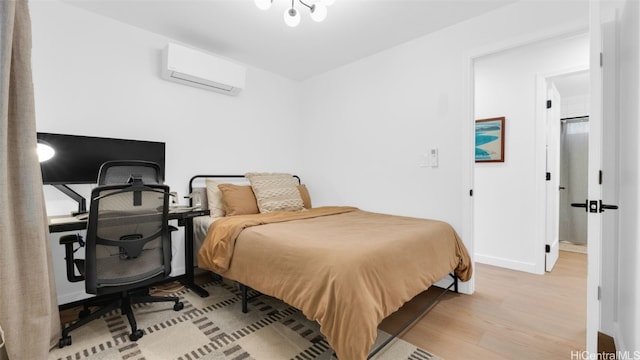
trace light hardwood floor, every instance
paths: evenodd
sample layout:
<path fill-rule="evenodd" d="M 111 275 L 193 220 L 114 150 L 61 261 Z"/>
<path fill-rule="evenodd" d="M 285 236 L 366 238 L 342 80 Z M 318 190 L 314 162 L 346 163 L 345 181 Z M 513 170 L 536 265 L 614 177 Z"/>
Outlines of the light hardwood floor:
<path fill-rule="evenodd" d="M 476 292 L 472 295 L 448 294 L 429 312 L 401 336 L 404 340 L 421 347 L 447 360 L 466 359 L 571 359 L 571 352 L 585 349 L 587 254 L 561 251 L 559 260 L 552 272 L 544 275 L 537 275 L 480 264 L 476 264 Z M 402 321 L 415 313 L 434 292 L 430 290 L 419 295 L 385 320 L 380 327 L 388 332 L 393 332 Z"/>
<path fill-rule="evenodd" d="M 586 254 L 561 251 L 559 260 L 553 272 L 542 275 L 535 275 L 476 263 L 476 292 L 472 295 L 446 294 L 439 303 L 400 337 L 447 360 L 466 359 L 565 359 L 571 359 L 571 351 L 585 349 L 586 279 Z M 390 333 L 394 332 L 402 321 L 411 317 L 437 292 L 432 289 L 421 294 L 383 321 L 381 328 Z M 66 322 L 74 321 L 81 307 L 61 311 L 61 321 Z M 210 274 L 204 273 L 195 278 L 197 283 L 211 282 Z M 165 286 L 170 288 L 176 285 L 172 283 Z"/>

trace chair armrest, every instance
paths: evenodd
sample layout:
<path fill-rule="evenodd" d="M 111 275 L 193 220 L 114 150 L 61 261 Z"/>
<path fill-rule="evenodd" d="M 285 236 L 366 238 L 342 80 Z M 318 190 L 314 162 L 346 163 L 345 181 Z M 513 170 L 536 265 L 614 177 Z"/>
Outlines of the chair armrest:
<path fill-rule="evenodd" d="M 72 244 L 78 242 L 80 242 L 81 237 L 77 234 L 72 234 L 70 235 L 66 235 L 61 237 L 59 241 L 60 244 L 63 245 Z"/>
<path fill-rule="evenodd" d="M 85 280 L 84 276 L 75 274 L 75 266 L 74 251 L 73 247 L 76 242 L 80 244 L 80 246 L 84 246 L 84 242 L 79 234 L 73 234 L 67 235 L 61 237 L 59 241 L 60 244 L 65 246 L 65 256 L 66 270 L 67 278 L 69 282 L 77 282 Z"/>

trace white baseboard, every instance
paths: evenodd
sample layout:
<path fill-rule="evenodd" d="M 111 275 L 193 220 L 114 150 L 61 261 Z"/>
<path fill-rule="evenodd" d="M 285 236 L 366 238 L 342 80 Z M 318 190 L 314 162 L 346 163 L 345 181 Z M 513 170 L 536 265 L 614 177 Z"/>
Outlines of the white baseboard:
<path fill-rule="evenodd" d="M 63 294 L 59 293 L 57 298 L 58 302 L 58 305 L 68 304 L 74 302 L 82 300 L 93 297 L 94 295 L 86 293 L 83 289 L 82 291 L 80 291 L 68 292 Z"/>
<path fill-rule="evenodd" d="M 536 264 L 532 263 L 517 261 L 509 259 L 490 256 L 476 253 L 475 256 L 475 262 L 490 265 L 509 269 L 537 274 L 542 274 L 536 270 Z"/>

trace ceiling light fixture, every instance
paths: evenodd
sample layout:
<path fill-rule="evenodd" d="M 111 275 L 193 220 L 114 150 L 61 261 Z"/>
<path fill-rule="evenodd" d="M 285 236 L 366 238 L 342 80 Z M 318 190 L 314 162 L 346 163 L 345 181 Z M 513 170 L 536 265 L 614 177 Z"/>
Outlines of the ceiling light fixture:
<path fill-rule="evenodd" d="M 308 8 L 312 19 L 317 22 L 323 21 L 327 16 L 327 7 L 335 2 L 335 0 L 320 0 L 310 5 L 301 0 L 296 0 L 302 5 Z M 283 13 L 285 23 L 291 27 L 295 27 L 300 24 L 301 18 L 299 11 L 295 9 L 295 0 L 291 0 L 291 7 L 285 10 L 284 15 Z M 262 10 L 268 10 L 271 6 L 274 0 L 254 0 L 257 7 Z"/>

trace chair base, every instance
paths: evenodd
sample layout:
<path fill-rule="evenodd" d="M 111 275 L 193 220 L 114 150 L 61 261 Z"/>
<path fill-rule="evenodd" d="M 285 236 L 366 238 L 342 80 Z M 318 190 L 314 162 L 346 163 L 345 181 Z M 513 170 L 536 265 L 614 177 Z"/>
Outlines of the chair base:
<path fill-rule="evenodd" d="M 179 311 L 184 308 L 184 304 L 180 301 L 179 297 L 164 296 L 134 295 L 132 294 L 140 290 L 120 292 L 119 296 L 102 299 L 100 302 L 110 301 L 104 306 L 92 313 L 89 308 L 91 302 L 85 304 L 84 308 L 79 314 L 79 319 L 67 327 L 62 329 L 62 335 L 58 343 L 58 347 L 62 348 L 73 343 L 69 333 L 72 331 L 92 321 L 99 318 L 117 308 L 120 308 L 121 314 L 126 315 L 131 327 L 131 332 L 128 338 L 132 341 L 136 341 L 141 338 L 144 334 L 143 330 L 137 328 L 137 324 L 135 318 L 131 305 L 138 303 L 165 302 L 174 302 L 173 311 Z"/>

